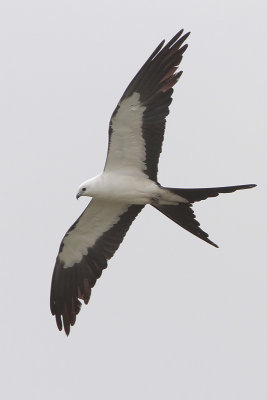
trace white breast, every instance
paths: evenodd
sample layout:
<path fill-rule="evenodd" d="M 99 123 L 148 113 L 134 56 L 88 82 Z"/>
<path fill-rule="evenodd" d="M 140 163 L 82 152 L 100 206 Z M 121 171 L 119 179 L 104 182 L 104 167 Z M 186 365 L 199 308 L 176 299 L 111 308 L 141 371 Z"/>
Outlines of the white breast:
<path fill-rule="evenodd" d="M 142 176 L 139 175 L 135 176 L 124 175 L 114 172 L 108 172 L 104 171 L 102 174 L 92 179 L 88 192 L 92 197 L 102 199 L 107 199 L 114 201 L 124 202 L 128 204 L 145 204 L 150 203 L 151 198 L 157 195 L 159 190 L 158 185 L 149 179 L 146 175 Z"/>

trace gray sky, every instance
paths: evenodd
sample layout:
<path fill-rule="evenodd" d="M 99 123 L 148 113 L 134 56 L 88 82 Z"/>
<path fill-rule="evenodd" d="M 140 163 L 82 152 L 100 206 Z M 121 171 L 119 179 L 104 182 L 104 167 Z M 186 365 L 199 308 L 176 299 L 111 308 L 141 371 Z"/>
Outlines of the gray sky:
<path fill-rule="evenodd" d="M 77 398 L 129 400 L 143 399 L 224 400 L 266 399 L 266 195 L 266 1 L 209 0 L 124 1 L 44 0 L 2 1 L 0 6 L 1 78 L 1 194 L 3 215 L 1 219 L 2 251 L 1 286 L 2 322 L 1 335 L 2 391 L 5 399 L 72 399 Z M 181 27 L 192 32 L 182 65 L 184 73 L 176 88 L 167 127 L 158 180 L 165 186 L 194 187 L 257 183 L 259 188 L 227 195 L 198 204 L 194 208 L 202 227 L 221 248 L 216 249 L 184 231 L 148 206 L 136 220 L 123 243 L 94 289 L 89 305 L 83 308 L 69 338 L 57 331 L 55 322 L 49 312 L 50 280 L 59 244 L 65 232 L 87 204 L 87 199 L 75 200 L 76 189 L 81 182 L 101 171 L 105 160 L 109 118 L 127 84 L 162 39 L 170 39 Z"/>

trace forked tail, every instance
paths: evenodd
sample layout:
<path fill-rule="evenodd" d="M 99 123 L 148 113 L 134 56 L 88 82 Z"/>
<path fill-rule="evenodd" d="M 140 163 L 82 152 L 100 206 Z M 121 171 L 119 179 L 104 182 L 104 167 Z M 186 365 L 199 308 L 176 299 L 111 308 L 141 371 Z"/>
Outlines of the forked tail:
<path fill-rule="evenodd" d="M 173 221 L 185 229 L 201 239 L 214 246 L 219 247 L 207 237 L 210 236 L 200 228 L 199 222 L 195 219 L 195 215 L 192 208 L 192 203 L 199 201 L 204 200 L 210 197 L 215 197 L 222 193 L 230 193 L 239 190 L 252 188 L 256 186 L 255 184 L 247 184 L 249 185 L 230 186 L 226 187 L 206 188 L 187 189 L 173 188 L 164 188 L 171 192 L 180 196 L 186 199 L 190 203 L 181 203 L 177 205 L 152 205 L 157 209 Z"/>

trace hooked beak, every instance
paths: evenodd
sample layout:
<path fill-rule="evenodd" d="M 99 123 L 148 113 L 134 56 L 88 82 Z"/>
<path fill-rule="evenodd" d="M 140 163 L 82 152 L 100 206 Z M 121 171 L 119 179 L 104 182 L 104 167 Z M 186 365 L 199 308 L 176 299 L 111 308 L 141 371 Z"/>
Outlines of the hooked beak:
<path fill-rule="evenodd" d="M 77 193 L 76 197 L 77 201 L 81 195 L 80 193 Z"/>

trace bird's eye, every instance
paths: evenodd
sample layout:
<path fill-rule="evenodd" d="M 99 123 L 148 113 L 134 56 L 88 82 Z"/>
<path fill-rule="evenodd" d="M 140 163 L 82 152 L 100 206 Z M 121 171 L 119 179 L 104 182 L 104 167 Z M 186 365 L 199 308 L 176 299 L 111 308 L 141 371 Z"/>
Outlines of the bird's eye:
<path fill-rule="evenodd" d="M 86 189 L 87 188 L 82 188 L 82 191 L 85 191 Z"/>

